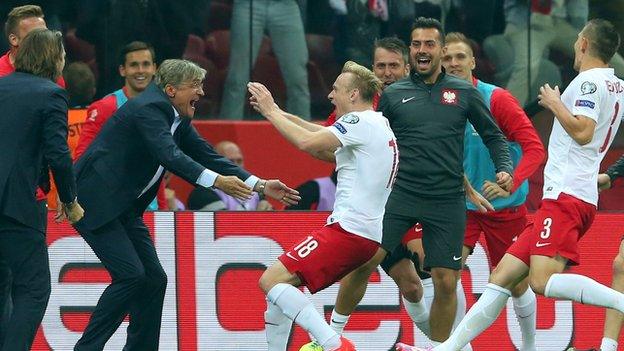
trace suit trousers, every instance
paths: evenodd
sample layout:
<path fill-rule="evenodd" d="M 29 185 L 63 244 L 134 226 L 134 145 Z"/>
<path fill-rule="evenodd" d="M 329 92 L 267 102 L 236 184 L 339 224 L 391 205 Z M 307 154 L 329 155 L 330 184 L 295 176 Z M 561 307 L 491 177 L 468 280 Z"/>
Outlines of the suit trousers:
<path fill-rule="evenodd" d="M 30 350 L 38 327 L 44 315 L 48 302 L 51 290 L 48 254 L 44 233 L 20 223 L 11 218 L 0 215 L 0 261 L 4 262 L 11 273 L 7 276 L 12 277 L 12 283 L 10 288 L 12 296 L 12 309 L 5 333 L 5 337 L 2 344 L 1 351 L 25 351 Z"/>
<path fill-rule="evenodd" d="M 112 277 L 112 282 L 105 290 L 100 298 L 87 326 L 82 336 L 75 346 L 74 350 L 101 350 L 128 313 L 130 318 L 124 350 L 158 350 L 163 303 L 167 282 L 167 276 L 158 259 L 154 244 L 140 214 L 136 214 L 134 210 L 129 210 L 105 225 L 94 230 L 84 229 L 79 222 L 74 226 L 95 253 Z"/>
<path fill-rule="evenodd" d="M 12 284 L 11 279 L 11 269 L 6 261 L 0 258 L 0 345 L 2 345 L 8 328 L 11 316 L 13 303 L 11 297 L 11 288 Z M 44 225 L 44 230 L 47 230 L 47 222 L 48 208 L 46 199 L 37 203 L 40 219 Z"/>

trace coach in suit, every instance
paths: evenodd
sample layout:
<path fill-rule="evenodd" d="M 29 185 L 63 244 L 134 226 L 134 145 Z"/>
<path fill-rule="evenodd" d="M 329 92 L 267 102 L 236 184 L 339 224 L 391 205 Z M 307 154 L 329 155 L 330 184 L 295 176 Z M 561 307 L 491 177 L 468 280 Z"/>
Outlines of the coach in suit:
<path fill-rule="evenodd" d="M 145 208 L 155 196 L 165 168 L 191 183 L 207 187 L 214 187 L 242 200 L 249 198 L 253 190 L 275 198 L 287 204 L 298 201 L 298 193 L 276 180 L 262 180 L 234 164 L 216 152 L 197 132 L 190 122 L 194 114 L 194 104 L 203 94 L 202 85 L 206 71 L 190 61 L 182 60 L 166 60 L 160 66 L 151 84 L 144 92 L 121 107 L 106 123 L 96 138 L 75 165 L 79 197 L 87 215 L 74 226 L 91 247 L 111 275 L 112 281 L 102 295 L 81 338 L 75 346 L 75 350 L 101 350 L 129 312 L 130 320 L 125 350 L 158 350 L 162 310 L 167 278 L 158 258 L 154 245 L 142 218 Z"/>
<path fill-rule="evenodd" d="M 83 212 L 76 200 L 76 188 L 69 149 L 67 143 L 67 98 L 64 90 L 53 82 L 61 75 L 64 64 L 64 52 L 61 34 L 47 29 L 34 29 L 24 39 L 15 60 L 16 72 L 0 79 L 0 151 L 0 204 L 0 259 L 8 264 L 12 273 L 13 311 L 1 350 L 29 350 L 48 303 L 50 292 L 50 276 L 45 233 L 45 219 L 40 216 L 35 196 L 42 164 L 48 164 L 58 187 L 62 208 L 72 221 L 80 220 Z"/>

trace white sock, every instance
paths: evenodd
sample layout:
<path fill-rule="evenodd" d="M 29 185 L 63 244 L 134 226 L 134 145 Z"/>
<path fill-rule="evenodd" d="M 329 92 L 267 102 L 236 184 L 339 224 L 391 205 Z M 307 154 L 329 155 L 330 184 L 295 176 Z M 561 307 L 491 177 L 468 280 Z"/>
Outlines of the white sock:
<path fill-rule="evenodd" d="M 461 278 L 457 283 L 456 293 L 457 299 L 457 303 L 456 314 L 452 329 L 453 331 L 457 327 L 466 314 L 466 308 L 467 304 L 465 292 L 462 285 Z M 472 348 L 469 342 L 467 345 L 462 348 L 462 351 L 472 351 Z"/>
<path fill-rule="evenodd" d="M 433 280 L 432 278 L 422 279 L 423 291 L 423 299 L 428 310 L 430 311 L 431 307 L 434 297 L 434 289 Z"/>
<path fill-rule="evenodd" d="M 426 336 L 430 337 L 429 315 L 429 311 L 426 305 L 423 297 L 417 302 L 411 302 L 407 300 L 402 295 L 402 299 L 404 306 L 410 317 L 415 324 Z"/>
<path fill-rule="evenodd" d="M 455 330 L 445 342 L 434 349 L 437 351 L 453 351 L 460 350 L 487 328 L 495 321 L 502 310 L 505 306 L 508 299 L 511 295 L 510 291 L 494 284 L 489 283 L 483 293 L 477 302 L 471 308 Z"/>
<path fill-rule="evenodd" d="M 342 335 L 343 332 L 345 327 L 348 322 L 350 315 L 343 315 L 339 313 L 334 309 L 332 312 L 330 322 L 330 326 L 337 334 Z"/>
<path fill-rule="evenodd" d="M 340 346 L 341 342 L 340 337 L 326 322 L 322 316 L 318 313 L 312 304 L 301 291 L 291 285 L 283 283 L 278 283 L 267 294 L 267 299 L 281 309 L 285 315 L 313 335 L 319 344 L 325 349 L 331 350 Z"/>
<path fill-rule="evenodd" d="M 265 330 L 268 346 L 268 351 L 286 351 L 292 324 L 292 320 L 287 317 L 278 306 L 267 300 L 267 309 L 265 313 Z"/>
<path fill-rule="evenodd" d="M 603 338 L 601 344 L 600 350 L 603 351 L 617 351 L 618 342 L 617 341 L 610 338 L 604 337 Z"/>
<path fill-rule="evenodd" d="M 559 298 L 576 301 L 585 304 L 605 307 L 615 309 L 624 313 L 624 294 L 623 294 L 603 285 L 588 277 L 582 275 L 565 273 L 567 274 L 553 274 L 549 279 L 546 286 L 544 295 L 547 297 Z"/>
<path fill-rule="evenodd" d="M 536 294 L 529 288 L 526 292 L 519 297 L 513 297 L 513 305 L 515 313 L 521 329 L 523 343 L 522 344 L 521 351 L 535 351 L 536 349 L 535 341 L 536 329 Z"/>

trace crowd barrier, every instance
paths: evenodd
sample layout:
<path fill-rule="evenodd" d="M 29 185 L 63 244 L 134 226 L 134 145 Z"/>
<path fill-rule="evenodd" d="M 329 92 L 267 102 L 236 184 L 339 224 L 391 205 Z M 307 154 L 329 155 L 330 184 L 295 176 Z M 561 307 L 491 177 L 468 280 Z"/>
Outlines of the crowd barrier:
<path fill-rule="evenodd" d="M 257 282 L 261 273 L 285 248 L 324 223 L 327 213 L 317 212 L 157 212 L 145 214 L 145 221 L 151 231 L 162 265 L 168 276 L 168 285 L 165 298 L 159 350 L 209 351 L 248 350 L 266 350 L 263 316 L 266 304 Z M 67 223 L 55 224 L 50 214 L 48 238 L 52 291 L 48 307 L 32 350 L 71 350 L 83 331 L 92 308 L 111 279 L 88 246 Z M 372 277 L 363 301 L 347 326 L 346 335 L 355 342 L 359 351 L 388 351 L 397 340 L 422 344 L 423 336 L 414 328 L 402 306 L 400 296 L 394 282 L 381 271 Z M 539 350 L 564 350 L 570 345 L 584 348 L 599 345 L 601 337 L 605 310 L 564 301 L 555 301 L 539 297 L 538 302 L 538 320 L 537 345 Z M 582 263 L 572 271 L 588 275 L 605 284 L 610 284 L 611 262 L 617 251 L 624 226 L 624 214 L 598 214 L 593 226 L 581 243 Z M 513 350 L 520 345 L 521 335 L 510 302 L 494 325 L 473 342 L 473 349 L 499 351 Z M 470 307 L 483 291 L 489 274 L 485 252 L 481 242 L 467 263 L 468 268 L 463 272 L 463 284 Z M 320 312 L 330 313 L 339 286 L 335 285 L 311 297 Z M 127 319 L 107 344 L 106 350 L 121 350 L 125 342 Z M 288 351 L 296 351 L 309 339 L 301 328 L 295 327 Z"/>

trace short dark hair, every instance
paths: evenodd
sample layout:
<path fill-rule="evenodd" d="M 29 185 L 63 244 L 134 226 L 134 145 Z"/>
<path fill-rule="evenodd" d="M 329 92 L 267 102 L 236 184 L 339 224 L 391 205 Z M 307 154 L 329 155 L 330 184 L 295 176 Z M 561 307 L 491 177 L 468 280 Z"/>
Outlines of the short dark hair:
<path fill-rule="evenodd" d="M 21 20 L 34 17 L 39 18 L 43 18 L 44 14 L 40 6 L 34 5 L 24 5 L 12 9 L 7 16 L 7 19 L 5 23 L 5 29 L 4 27 L 6 38 L 11 34 L 16 34 L 17 28 Z"/>
<path fill-rule="evenodd" d="M 21 72 L 29 73 L 38 76 L 56 81 L 60 75 L 58 64 L 63 58 L 64 51 L 62 34 L 58 31 L 54 31 L 47 29 L 39 28 L 31 31 L 25 36 L 15 57 L 15 70 Z"/>
<path fill-rule="evenodd" d="M 124 46 L 121 50 L 119 56 L 119 65 L 123 66 L 126 62 L 126 56 L 127 54 L 135 51 L 148 50 L 150 51 L 152 58 L 152 62 L 156 62 L 155 52 L 153 47 L 149 44 L 141 41 L 132 41 Z"/>
<path fill-rule="evenodd" d="M 620 42 L 620 36 L 619 34 L 611 22 L 603 19 L 596 18 L 589 21 L 585 26 L 582 32 L 585 37 L 590 41 L 589 50 L 593 55 L 601 59 L 605 63 L 609 62 L 619 48 Z"/>
<path fill-rule="evenodd" d="M 66 90 L 73 105 L 86 106 L 92 102 L 96 89 L 96 79 L 90 67 L 84 62 L 77 61 L 66 66 L 63 74 L 66 85 Z"/>
<path fill-rule="evenodd" d="M 445 45 L 445 33 L 442 24 L 438 20 L 434 18 L 419 17 L 414 20 L 411 32 L 412 32 L 416 29 L 420 29 L 424 28 L 427 29 L 437 29 L 439 33 L 440 41 L 441 45 Z"/>
<path fill-rule="evenodd" d="M 373 48 L 373 55 L 376 48 L 381 48 L 401 55 L 405 64 L 409 64 L 409 50 L 405 43 L 397 37 L 386 37 L 379 39 L 375 40 Z"/>

